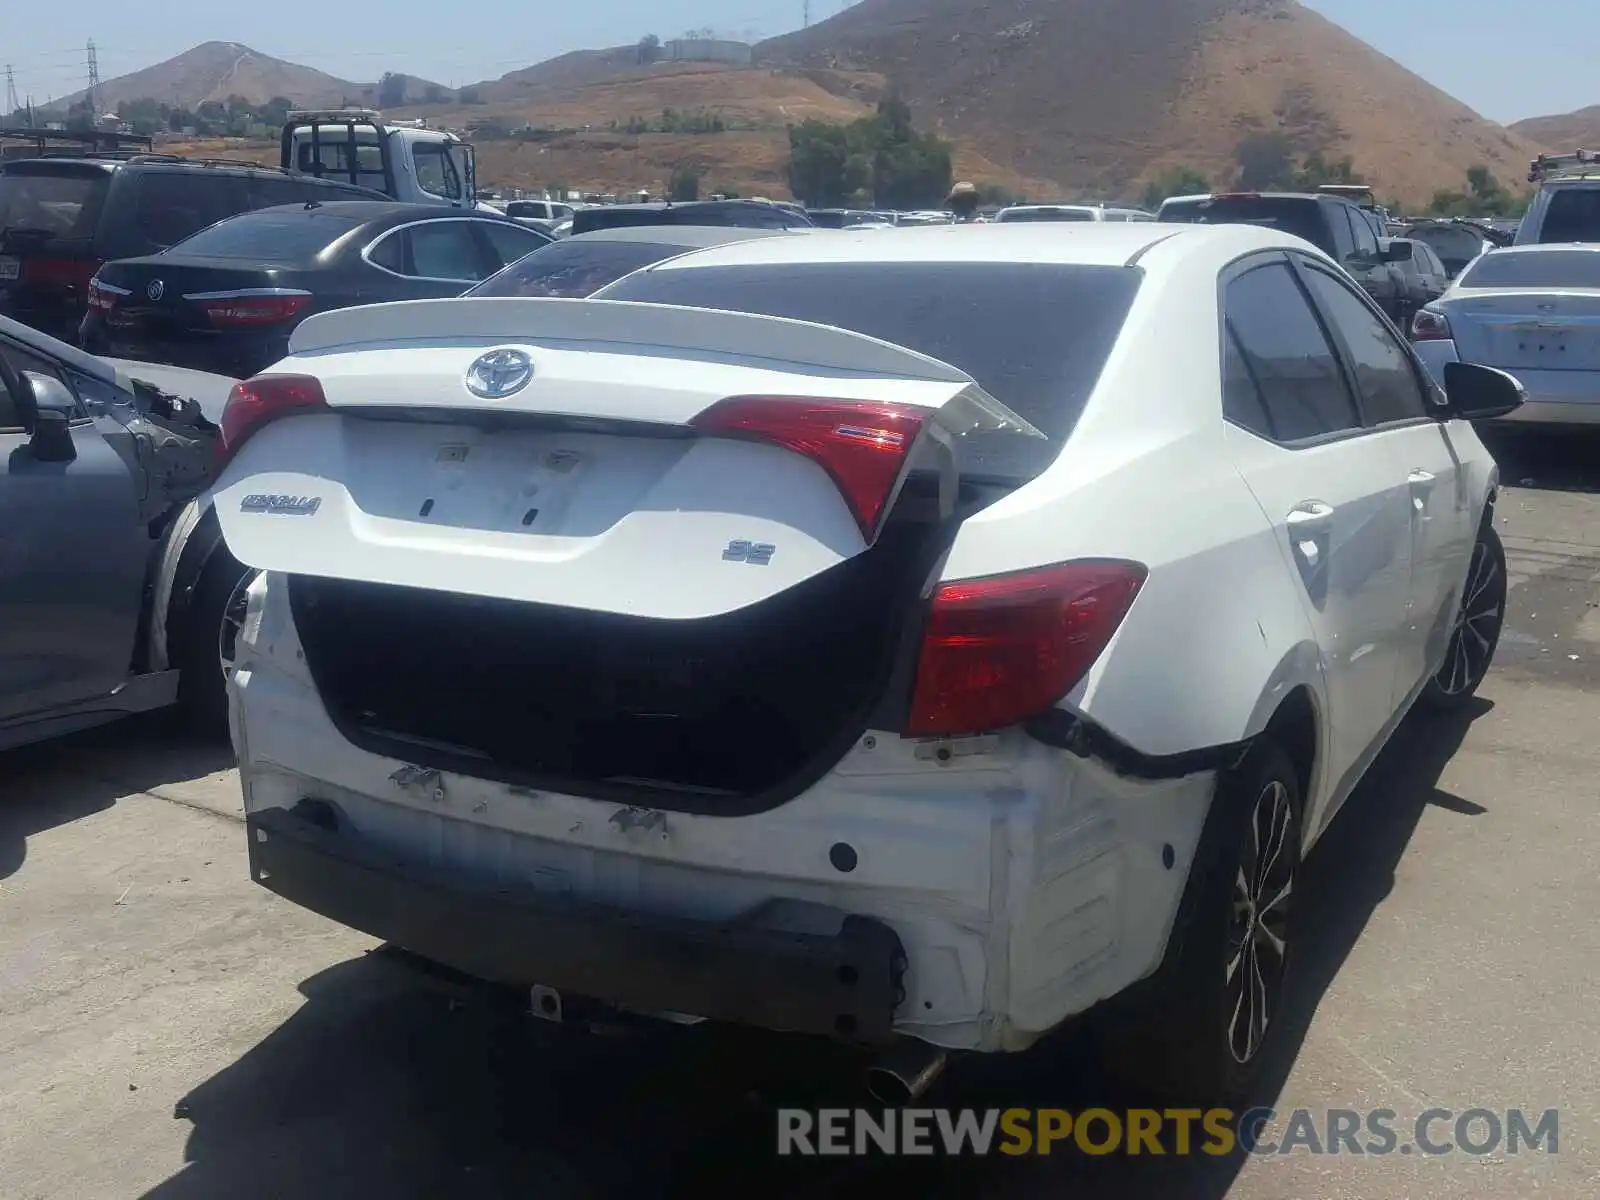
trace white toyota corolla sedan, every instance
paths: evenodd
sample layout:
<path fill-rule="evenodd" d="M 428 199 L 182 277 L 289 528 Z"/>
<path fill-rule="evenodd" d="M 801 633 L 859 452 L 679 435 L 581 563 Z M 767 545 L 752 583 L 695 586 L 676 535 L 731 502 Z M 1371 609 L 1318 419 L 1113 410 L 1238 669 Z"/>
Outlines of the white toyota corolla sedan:
<path fill-rule="evenodd" d="M 1499 635 L 1507 575 L 1491 517 L 1498 473 L 1467 419 L 1504 414 L 1520 401 L 1509 375 L 1455 363 L 1441 392 L 1359 287 L 1310 244 L 1262 227 L 1095 224 L 932 228 L 749 241 L 683 256 L 627 276 L 591 300 L 475 299 L 390 304 L 318 315 L 298 327 L 287 359 L 236 389 L 222 422 L 228 460 L 214 497 L 230 550 L 255 568 L 230 687 L 254 879 L 300 905 L 472 975 L 532 990 L 537 1014 L 572 1020 L 596 1006 L 825 1035 L 879 1049 L 878 1094 L 905 1101 L 954 1051 L 1015 1051 L 1104 1000 L 1127 1036 L 1125 1065 L 1160 1086 L 1225 1096 L 1244 1088 L 1279 1029 L 1299 864 L 1413 704 L 1458 705 L 1484 677 Z"/>

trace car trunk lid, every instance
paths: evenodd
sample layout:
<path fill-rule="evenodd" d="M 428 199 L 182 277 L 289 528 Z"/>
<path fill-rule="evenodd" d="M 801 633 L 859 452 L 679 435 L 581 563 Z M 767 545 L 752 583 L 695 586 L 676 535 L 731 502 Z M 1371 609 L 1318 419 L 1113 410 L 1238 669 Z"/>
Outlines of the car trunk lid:
<path fill-rule="evenodd" d="M 1600 370 L 1600 291 L 1564 291 L 1520 290 L 1458 297 L 1449 303 L 1446 311 L 1460 358 L 1509 370 Z"/>
<path fill-rule="evenodd" d="M 831 328 L 781 319 L 647 304 L 543 299 L 463 299 L 399 303 L 323 314 L 301 324 L 278 371 L 315 376 L 325 403 L 251 434 L 218 481 L 216 503 L 224 534 L 240 561 L 268 570 L 644 617 L 689 620 L 730 613 L 761 602 L 862 554 L 876 539 L 895 497 L 913 471 L 928 477 L 940 513 L 952 510 L 960 484 L 949 445 L 964 433 L 1008 431 L 1019 437 L 1043 436 L 953 367 L 888 343 Z M 485 355 L 503 353 L 532 371 L 522 386 L 497 398 L 470 391 L 467 379 Z M 897 429 L 910 434 L 897 449 L 875 439 Z"/>

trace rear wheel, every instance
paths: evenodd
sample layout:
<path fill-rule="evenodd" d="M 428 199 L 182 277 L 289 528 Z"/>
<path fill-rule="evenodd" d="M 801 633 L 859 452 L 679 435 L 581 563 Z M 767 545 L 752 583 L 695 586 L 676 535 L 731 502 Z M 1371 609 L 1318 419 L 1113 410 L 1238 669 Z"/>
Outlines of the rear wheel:
<path fill-rule="evenodd" d="M 1471 699 L 1491 666 L 1503 625 L 1508 586 L 1504 548 L 1493 526 L 1485 521 L 1474 547 L 1463 593 L 1453 624 L 1442 666 L 1425 687 L 1421 700 L 1429 707 L 1442 712 L 1457 709 Z"/>
<path fill-rule="evenodd" d="M 174 643 L 172 661 L 180 669 L 179 702 L 189 727 L 202 737 L 222 739 L 228 736 L 227 676 L 231 671 L 234 646 L 243 617 L 247 586 L 255 573 L 239 564 L 223 550 L 204 568 Z"/>
<path fill-rule="evenodd" d="M 1269 738 L 1262 738 L 1239 767 L 1219 777 L 1212 816 L 1192 878 L 1187 925 L 1174 932 L 1174 944 L 1147 998 L 1109 1014 L 1102 1046 L 1109 1068 L 1138 1086 L 1187 1103 L 1226 1103 L 1246 1099 L 1282 1033 L 1293 942 L 1293 897 L 1300 865 L 1302 806 L 1297 772 L 1287 753 Z"/>

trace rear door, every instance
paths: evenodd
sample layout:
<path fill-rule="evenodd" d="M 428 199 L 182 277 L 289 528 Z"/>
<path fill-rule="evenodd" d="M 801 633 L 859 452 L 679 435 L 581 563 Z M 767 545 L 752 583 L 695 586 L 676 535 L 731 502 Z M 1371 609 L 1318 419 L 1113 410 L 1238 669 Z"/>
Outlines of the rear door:
<path fill-rule="evenodd" d="M 1317 634 L 1325 675 L 1324 745 L 1334 795 L 1375 754 L 1393 711 L 1392 699 L 1410 595 L 1411 501 L 1399 455 L 1379 432 L 1365 428 L 1337 353 L 1308 296 L 1284 256 L 1274 255 L 1249 259 L 1224 279 L 1227 437 L 1238 469 L 1279 534 L 1285 563 L 1300 582 L 1307 614 Z"/>
<path fill-rule="evenodd" d="M 1390 264 L 1383 261 L 1377 235 L 1362 210 L 1353 205 L 1338 201 L 1324 201 L 1330 221 L 1348 224 L 1352 238 L 1352 249 L 1339 261 L 1346 271 L 1368 294 L 1391 320 L 1399 320 L 1403 288 Z"/>
<path fill-rule="evenodd" d="M 360 255 L 370 267 L 362 286 L 363 294 L 372 300 L 428 299 L 455 296 L 497 272 L 505 263 L 473 228 L 480 222 L 465 216 L 416 221 L 390 230 L 374 239 Z"/>
<path fill-rule="evenodd" d="M 106 694 L 126 679 L 132 666 L 150 541 L 140 521 L 139 497 L 127 464 L 107 443 L 82 409 L 70 428 L 77 456 L 70 462 L 39 462 L 29 450 L 29 434 L 21 428 L 16 402 L 0 380 L 0 720 L 41 713 Z M 70 385 L 53 361 L 0 337 L 0 353 L 13 370 L 46 373 Z"/>
<path fill-rule="evenodd" d="M 97 239 L 113 172 L 104 164 L 65 161 L 29 160 L 7 164 L 0 173 L 0 311 L 53 335 L 70 340 L 85 309 L 88 283 L 101 263 Z"/>
<path fill-rule="evenodd" d="M 1363 298 L 1342 279 L 1311 260 L 1297 260 L 1297 267 L 1343 355 L 1358 392 L 1364 422 L 1387 452 L 1398 453 L 1405 466 L 1412 534 L 1412 567 L 1408 614 L 1397 663 L 1394 705 L 1405 705 L 1442 659 L 1475 535 L 1475 519 L 1460 455 L 1452 443 L 1449 425 L 1430 416 L 1423 379 L 1412 356 Z"/>
<path fill-rule="evenodd" d="M 139 164 L 123 168 L 123 178 L 119 181 L 105 255 L 107 259 L 135 257 L 160 253 L 196 232 L 251 208 L 244 175 L 195 167 L 181 170 L 159 169 Z"/>

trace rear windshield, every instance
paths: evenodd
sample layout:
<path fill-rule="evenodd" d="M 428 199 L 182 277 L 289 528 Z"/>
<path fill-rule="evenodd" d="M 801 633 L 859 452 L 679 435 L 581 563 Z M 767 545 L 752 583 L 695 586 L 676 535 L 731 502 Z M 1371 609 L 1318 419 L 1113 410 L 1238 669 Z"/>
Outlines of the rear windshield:
<path fill-rule="evenodd" d="M 1034 208 L 1008 210 L 1001 213 L 999 218 L 1002 223 L 1019 222 L 1091 222 L 1095 218 L 1089 210 L 1065 208 Z"/>
<path fill-rule="evenodd" d="M 0 230 L 8 233 L 25 231 L 54 239 L 91 239 L 95 233 L 103 200 L 109 186 L 110 174 L 103 171 L 49 172 L 8 170 L 0 174 Z"/>
<path fill-rule="evenodd" d="M 1595 250 L 1545 251 L 1526 253 L 1498 250 L 1485 254 L 1460 278 L 1460 286 L 1470 288 L 1512 287 L 1567 288 L 1600 288 L 1600 247 Z"/>
<path fill-rule="evenodd" d="M 551 244 L 526 255 L 464 294 L 470 296 L 532 297 L 585 297 L 635 270 L 686 252 L 687 248 L 674 245 L 640 242 L 575 242 L 566 241 Z"/>
<path fill-rule="evenodd" d="M 926 354 L 967 372 L 987 391 L 1045 433 L 1049 441 L 1004 434 L 974 435 L 962 441 L 962 469 L 974 476 L 1013 482 L 1032 478 L 1049 466 L 1070 434 L 1117 339 L 1143 277 L 1135 267 L 981 263 L 796 263 L 729 267 L 673 268 L 640 273 L 605 290 L 600 298 L 684 305 L 799 319 L 858 332 Z"/>
<path fill-rule="evenodd" d="M 1313 199 L 1292 197 L 1219 197 L 1167 201 L 1159 210 L 1158 220 L 1165 223 L 1250 224 L 1274 228 L 1322 246 L 1328 236 L 1321 203 Z"/>
<path fill-rule="evenodd" d="M 574 215 L 573 233 L 578 234 L 603 229 L 660 225 L 681 225 L 786 229 L 812 224 L 809 220 L 779 207 L 752 203 L 732 205 L 707 204 L 682 207 L 650 208 L 600 207 L 583 210 Z"/>
<path fill-rule="evenodd" d="M 321 214 L 313 215 L 297 208 L 289 210 L 266 210 L 238 215 L 202 230 L 173 246 L 173 252 L 188 255 L 285 263 L 305 262 L 318 255 L 335 241 L 363 223 L 360 219 Z"/>
<path fill-rule="evenodd" d="M 1552 194 L 1540 228 L 1538 242 L 1543 243 L 1588 242 L 1600 241 L 1600 188 L 1586 187 L 1557 188 Z"/>
<path fill-rule="evenodd" d="M 1478 256 L 1482 251 L 1484 238 L 1478 232 L 1458 227 L 1424 227 L 1407 230 L 1405 236 L 1413 240 L 1426 242 L 1451 270 L 1459 270 Z"/>

